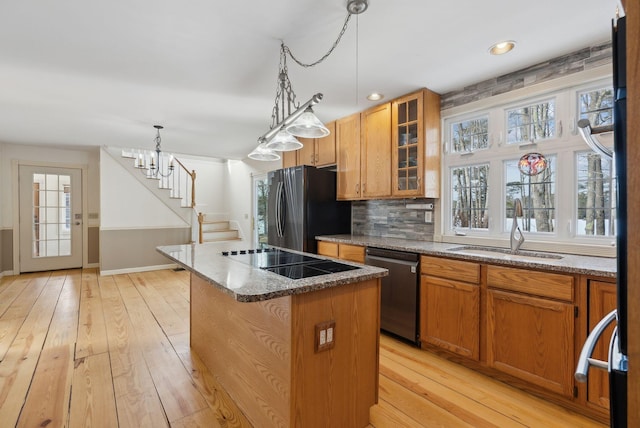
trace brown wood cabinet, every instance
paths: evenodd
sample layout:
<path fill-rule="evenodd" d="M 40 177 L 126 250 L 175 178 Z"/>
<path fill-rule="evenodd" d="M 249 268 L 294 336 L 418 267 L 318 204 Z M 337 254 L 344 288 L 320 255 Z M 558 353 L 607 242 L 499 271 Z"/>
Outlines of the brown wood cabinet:
<path fill-rule="evenodd" d="M 480 265 L 476 263 L 426 256 L 421 256 L 421 279 L 420 302 L 420 336 L 421 342 L 431 344 L 475 360 L 479 360 L 480 331 Z"/>
<path fill-rule="evenodd" d="M 288 151 L 284 152 L 280 152 L 280 153 L 282 160 L 282 167 L 285 168 L 296 166 L 298 165 L 297 160 L 297 151 Z"/>
<path fill-rule="evenodd" d="M 360 165 L 361 165 L 360 124 L 360 112 L 336 121 L 336 138 L 337 160 L 337 199 L 342 200 L 355 200 L 361 198 Z"/>
<path fill-rule="evenodd" d="M 392 101 L 392 195 L 399 197 L 423 197 L 436 198 L 440 197 L 440 95 L 428 90 L 425 89 Z"/>
<path fill-rule="evenodd" d="M 564 396 L 572 397 L 574 389 L 573 369 L 575 364 L 574 335 L 574 321 L 575 313 L 573 301 L 574 276 L 570 275 L 553 274 L 506 267 L 487 266 L 487 365 L 503 372 Z"/>
<path fill-rule="evenodd" d="M 297 138 L 304 146 L 297 151 L 297 165 L 309 165 L 319 167 L 323 167 L 336 164 L 336 121 L 325 124 L 331 133 L 327 137 L 311 139 L 309 138 Z"/>
<path fill-rule="evenodd" d="M 362 192 L 362 198 L 368 199 L 375 198 L 382 198 L 391 196 L 391 107 L 390 103 L 385 103 L 362 112 L 361 117 L 361 168 L 360 172 Z"/>
<path fill-rule="evenodd" d="M 589 280 L 589 302 L 588 319 L 589 331 L 591 331 L 595 326 L 604 316 L 617 307 L 616 283 L 612 283 L 594 280 Z M 605 411 L 609 411 L 609 386 L 608 373 L 606 371 L 592 367 L 589 371 L 587 385 L 587 403 Z M 611 323 L 600 338 L 591 357 L 603 361 L 608 361 L 608 353 L 609 343 L 615 326 Z"/>
<path fill-rule="evenodd" d="M 347 200 L 400 197 L 420 197 L 439 198 L 440 191 L 440 95 L 426 89 L 419 91 L 393 101 L 373 107 L 362 112 L 336 121 L 336 139 L 338 183 L 337 194 L 338 199 Z"/>
<path fill-rule="evenodd" d="M 356 245 L 346 244 L 340 244 L 332 242 L 318 241 L 317 244 L 317 254 L 337 258 L 344 260 L 352 261 L 358 263 L 365 263 L 365 247 Z"/>

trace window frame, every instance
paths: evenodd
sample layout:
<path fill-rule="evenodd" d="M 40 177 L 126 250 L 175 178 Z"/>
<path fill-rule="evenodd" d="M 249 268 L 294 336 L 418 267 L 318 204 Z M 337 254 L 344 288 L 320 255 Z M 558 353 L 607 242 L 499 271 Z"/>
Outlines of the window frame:
<path fill-rule="evenodd" d="M 508 247 L 510 232 L 506 230 L 506 172 L 504 168 L 504 161 L 518 159 L 527 152 L 539 152 L 547 156 L 555 156 L 556 168 L 555 184 L 556 188 L 555 227 L 554 232 L 525 232 L 525 248 L 537 250 L 596 255 L 615 256 L 615 237 L 583 235 L 576 234 L 578 214 L 577 191 L 578 186 L 577 169 L 578 153 L 588 151 L 588 147 L 577 132 L 577 119 L 579 115 L 579 97 L 581 93 L 612 87 L 611 76 L 603 71 L 597 76 L 581 82 L 577 79 L 561 79 L 557 82 L 543 84 L 539 90 L 527 88 L 449 109 L 442 112 L 443 144 L 441 217 L 438 229 L 437 239 L 447 242 Z M 488 195 L 489 203 L 489 221 L 487 229 L 463 229 L 464 237 L 453 226 L 451 198 L 453 168 L 476 165 L 489 163 Z M 554 99 L 555 119 L 555 136 L 534 142 L 507 143 L 508 110 Z M 453 152 L 451 135 L 453 123 L 488 117 L 488 147 L 470 152 Z M 612 146 L 613 138 L 603 142 L 608 146 Z"/>

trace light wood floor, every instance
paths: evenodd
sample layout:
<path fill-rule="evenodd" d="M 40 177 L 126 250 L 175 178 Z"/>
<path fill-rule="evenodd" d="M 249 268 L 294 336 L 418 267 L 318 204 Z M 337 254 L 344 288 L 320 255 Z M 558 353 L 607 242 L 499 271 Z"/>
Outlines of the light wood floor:
<path fill-rule="evenodd" d="M 189 348 L 189 276 L 187 272 L 161 271 L 101 277 L 93 270 L 72 270 L 20 275 L 0 279 L 0 428 L 19 426 L 23 427 L 221 427 L 250 426 L 223 392 L 217 388 L 215 380 Z M 528 427 L 603 427 L 594 422 L 428 353 L 383 336 L 381 340 L 380 375 L 380 401 L 371 411 L 371 425 L 377 427 L 456 427 L 461 426 Z"/>

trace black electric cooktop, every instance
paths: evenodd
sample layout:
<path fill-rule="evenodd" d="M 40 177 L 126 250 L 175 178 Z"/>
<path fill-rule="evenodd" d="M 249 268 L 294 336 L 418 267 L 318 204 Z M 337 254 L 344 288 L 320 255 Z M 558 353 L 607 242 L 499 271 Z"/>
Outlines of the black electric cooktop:
<path fill-rule="evenodd" d="M 223 251 L 222 255 L 258 268 L 262 269 L 293 279 L 299 279 L 328 274 L 358 269 L 358 267 L 305 255 L 291 252 L 285 250 L 274 248 L 266 248 L 262 249 L 233 251 Z"/>

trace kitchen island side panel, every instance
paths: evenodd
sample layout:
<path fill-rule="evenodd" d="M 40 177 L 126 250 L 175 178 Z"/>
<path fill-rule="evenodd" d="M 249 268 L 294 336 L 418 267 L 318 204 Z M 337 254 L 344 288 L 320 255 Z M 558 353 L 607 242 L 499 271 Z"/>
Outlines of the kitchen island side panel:
<path fill-rule="evenodd" d="M 364 427 L 369 424 L 369 408 L 377 403 L 379 371 L 380 291 L 380 278 L 293 296 L 292 313 L 293 342 L 292 359 L 292 426 L 309 427 L 323 426 Z M 334 336 L 334 348 L 319 352 L 315 351 L 315 326 L 330 321 L 335 322 Z"/>
<path fill-rule="evenodd" d="M 242 303 L 215 288 L 209 283 L 191 273 L 191 348 L 202 360 L 214 377 L 223 387 L 255 427 L 291 427 L 289 416 L 291 375 L 290 364 L 291 336 L 291 296 L 258 302 Z"/>

